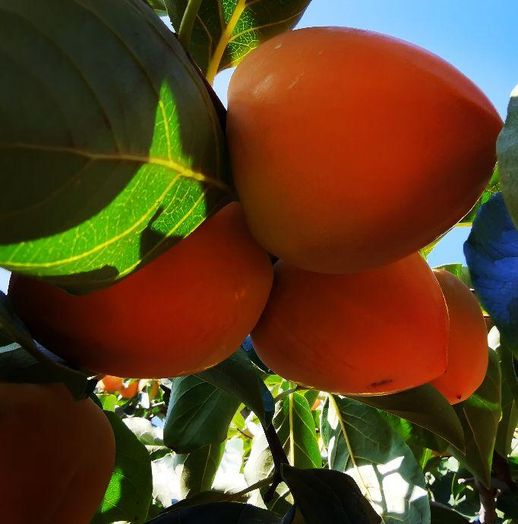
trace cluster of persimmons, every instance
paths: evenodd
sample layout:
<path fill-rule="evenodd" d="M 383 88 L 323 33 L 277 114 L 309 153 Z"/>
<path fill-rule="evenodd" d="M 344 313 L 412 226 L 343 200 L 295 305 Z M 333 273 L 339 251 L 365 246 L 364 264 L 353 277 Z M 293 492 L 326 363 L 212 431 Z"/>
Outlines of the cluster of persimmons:
<path fill-rule="evenodd" d="M 110 287 L 76 297 L 45 282 L 14 274 L 8 291 L 15 310 L 37 340 L 72 365 L 92 372 L 127 377 L 168 377 L 195 373 L 214 365 L 231 355 L 250 332 L 260 358 L 276 373 L 302 385 L 336 393 L 360 395 L 389 394 L 431 382 L 452 404 L 466 399 L 483 382 L 488 356 L 485 325 L 480 306 L 468 287 L 448 272 L 431 270 L 418 251 L 457 223 L 473 206 L 489 180 L 495 163 L 495 142 L 503 122 L 489 101 L 473 83 L 439 57 L 401 41 L 371 32 L 341 28 L 312 28 L 285 33 L 266 42 L 247 56 L 234 73 L 229 90 L 227 134 L 235 184 L 239 198 L 214 214 L 189 236 L 139 270 Z M 100 449 L 97 440 L 104 439 L 105 449 L 114 447 L 106 430 L 85 433 L 83 411 L 101 428 L 100 415 L 91 401 L 72 402 L 59 387 L 27 386 L 27 393 L 2 396 L 22 402 L 39 397 L 54 417 L 83 416 L 81 426 L 55 424 L 53 431 L 63 428 Z M 54 523 L 65 522 L 68 508 L 56 506 Z M 82 441 L 77 441 L 77 458 L 89 455 Z M 60 391 L 63 409 L 49 407 Z M 99 472 L 96 482 L 105 486 L 110 474 Z M 78 466 L 73 475 L 87 475 Z"/>

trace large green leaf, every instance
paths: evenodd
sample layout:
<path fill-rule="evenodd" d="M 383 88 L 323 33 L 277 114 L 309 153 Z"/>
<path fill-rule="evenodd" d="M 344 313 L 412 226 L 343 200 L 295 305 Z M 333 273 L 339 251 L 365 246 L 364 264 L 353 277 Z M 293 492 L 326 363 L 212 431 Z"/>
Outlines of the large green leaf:
<path fill-rule="evenodd" d="M 209 444 L 184 455 L 175 455 L 176 464 L 181 464 L 180 481 L 180 495 L 184 498 L 189 498 L 202 492 L 210 490 L 222 459 L 225 448 L 225 442 Z"/>
<path fill-rule="evenodd" d="M 518 85 L 511 94 L 505 126 L 500 134 L 497 143 L 497 153 L 500 170 L 503 195 L 509 211 L 515 225 L 518 225 Z"/>
<path fill-rule="evenodd" d="M 0 0 L 0 68 L 7 81 L 0 85 L 0 267 L 47 278 L 78 293 L 106 285 L 127 274 L 194 230 L 228 195 L 224 139 L 218 115 L 203 80 L 172 33 L 142 0 L 83 0 L 79 2 L 16 0 Z"/>
<path fill-rule="evenodd" d="M 400 435 L 396 433 L 382 415 L 375 409 L 352 399 L 330 395 L 324 406 L 322 417 L 322 437 L 328 450 L 328 462 L 330 468 L 345 472 L 352 476 L 366 497 L 383 518 L 383 522 L 387 524 L 405 523 L 412 524 L 430 524 L 430 511 L 424 476 L 411 451 Z"/>
<path fill-rule="evenodd" d="M 240 403 L 237 398 L 196 376 L 173 378 L 171 393 L 164 430 L 164 444 L 178 453 L 186 454 L 208 445 L 221 443 L 226 439 L 229 425 Z"/>
<path fill-rule="evenodd" d="M 287 484 L 302 515 L 306 524 L 338 523 L 349 524 L 380 524 L 381 519 L 365 499 L 353 479 L 346 474 L 336 471 L 321 469 L 309 469 L 304 470 L 293 468 L 285 464 L 282 467 L 282 476 Z"/>
<path fill-rule="evenodd" d="M 145 447 L 115 413 L 105 412 L 112 426 L 114 432 L 116 444 L 116 458 L 115 467 L 103 501 L 91 524 L 108 524 L 119 521 L 127 521 L 137 524 L 145 522 L 152 496 L 152 478 L 150 458 Z"/>
<path fill-rule="evenodd" d="M 480 480 L 486 487 L 490 488 L 492 459 L 498 427 L 501 416 L 501 372 L 498 358 L 494 351 L 490 351 L 489 365 L 484 381 L 474 394 L 465 401 L 455 406 L 456 411 L 464 428 L 466 445 L 466 453 L 460 453 L 452 447 L 452 452 L 456 458 Z"/>
<path fill-rule="evenodd" d="M 264 41 L 295 26 L 309 4 L 311 0 L 202 0 L 193 27 L 188 49 L 196 62 L 211 83 L 218 71 L 238 64 L 245 55 Z M 188 0 L 164 0 L 173 26 L 179 32 Z"/>
<path fill-rule="evenodd" d="M 197 374 L 198 377 L 230 394 L 238 399 L 250 408 L 259 419 L 265 427 L 270 423 L 274 410 L 274 402 L 271 394 L 265 385 L 257 368 L 249 359 L 244 349 L 240 348 L 236 353 L 221 363 L 203 372 Z"/>
<path fill-rule="evenodd" d="M 446 400 L 433 386 L 427 384 L 416 388 L 391 395 L 370 397 L 354 397 L 355 399 L 372 406 L 403 418 L 441 437 L 460 450 L 464 450 L 464 434 L 462 426 L 454 410 Z"/>

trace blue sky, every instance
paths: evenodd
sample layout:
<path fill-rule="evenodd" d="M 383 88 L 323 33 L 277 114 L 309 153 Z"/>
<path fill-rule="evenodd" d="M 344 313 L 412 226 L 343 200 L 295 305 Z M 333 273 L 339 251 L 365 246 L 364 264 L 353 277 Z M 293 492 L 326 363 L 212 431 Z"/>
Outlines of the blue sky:
<path fill-rule="evenodd" d="M 518 2 L 514 0 L 396 0 L 313 0 L 299 24 L 299 27 L 326 25 L 350 26 L 382 32 L 413 42 L 439 55 L 457 67 L 480 87 L 492 101 L 504 118 L 509 95 L 514 85 L 518 84 L 518 32 L 515 27 L 518 16 Z M 466 227 L 450 232 L 429 259 L 431 265 L 462 261 L 462 244 L 468 233 Z M 226 88 L 231 72 L 225 72 L 216 77 L 215 88 L 221 98 L 226 101 Z M 6 273 L 0 270 L 0 289 L 5 289 L 7 281 Z"/>

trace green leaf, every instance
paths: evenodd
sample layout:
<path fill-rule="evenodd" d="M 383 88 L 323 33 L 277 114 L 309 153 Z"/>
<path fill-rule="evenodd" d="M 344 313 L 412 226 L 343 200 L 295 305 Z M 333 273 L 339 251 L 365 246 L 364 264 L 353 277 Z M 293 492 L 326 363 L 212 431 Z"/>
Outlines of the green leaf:
<path fill-rule="evenodd" d="M 403 418 L 441 437 L 460 450 L 464 450 L 464 434 L 462 426 L 453 408 L 435 388 L 428 383 L 416 388 L 391 395 L 367 397 L 351 397 L 366 404 Z"/>
<path fill-rule="evenodd" d="M 245 351 L 241 348 L 229 358 L 216 366 L 196 375 L 196 376 L 236 397 L 239 401 L 243 403 L 255 413 L 263 425 L 267 426 L 271 421 L 274 410 L 274 402 L 273 397 L 264 383 L 257 368 L 250 362 Z"/>
<path fill-rule="evenodd" d="M 473 222 L 481 206 L 487 202 L 496 193 L 500 191 L 500 170 L 498 164 L 497 164 L 494 169 L 492 176 L 489 182 L 484 191 L 472 209 L 461 219 L 460 224 L 470 226 Z"/>
<path fill-rule="evenodd" d="M 251 505 L 232 502 L 220 502 L 184 508 L 184 507 L 175 510 L 174 506 L 164 514 L 149 521 L 149 524 L 199 524 L 203 523 L 218 524 L 281 524 L 280 519 L 272 513 L 263 509 L 255 507 Z"/>
<path fill-rule="evenodd" d="M 451 509 L 443 505 L 437 504 L 432 504 L 431 509 L 431 524 L 467 524 L 470 522 L 463 517 L 463 516 Z"/>
<path fill-rule="evenodd" d="M 502 417 L 498 426 L 495 449 L 501 456 L 506 457 L 511 451 L 512 441 L 515 430 L 518 425 L 518 382 L 514 368 L 513 357 L 512 351 L 504 345 L 500 345 L 497 350 L 497 354 L 499 358 L 502 375 L 502 399 L 501 403 L 502 409 Z"/>
<path fill-rule="evenodd" d="M 302 515 L 306 524 L 338 523 L 349 524 L 375 524 L 380 523 L 381 519 L 363 496 L 355 482 L 350 476 L 336 471 L 321 469 L 308 469 L 304 470 L 293 468 L 283 463 L 281 473 L 282 477 L 287 484 Z"/>
<path fill-rule="evenodd" d="M 465 401 L 454 407 L 464 428 L 466 445 L 466 452 L 462 454 L 452 448 L 452 454 L 486 486 L 490 488 L 492 458 L 495 445 L 498 426 L 501 416 L 501 371 L 497 356 L 494 351 L 489 351 L 489 365 L 484 381 L 474 394 Z"/>
<path fill-rule="evenodd" d="M 508 112 L 505 125 L 497 140 L 497 154 L 502 183 L 502 190 L 506 204 L 514 224 L 518 226 L 518 85 L 513 91 L 508 107 Z"/>
<path fill-rule="evenodd" d="M 302 393 L 294 392 L 277 403 L 274 417 L 272 422 L 285 452 L 291 464 L 296 467 L 306 469 L 322 467 L 322 461 L 318 443 L 315 424 L 308 402 Z M 273 473 L 274 469 L 273 459 L 265 436 L 261 434 L 254 438 L 250 455 L 244 469 L 245 477 L 248 483 L 252 484 L 269 476 Z M 286 487 L 282 485 L 277 491 L 277 495 L 271 502 L 268 507 L 277 513 L 284 514 L 288 508 L 287 503 L 291 503 Z"/>
<path fill-rule="evenodd" d="M 202 492 L 210 490 L 222 459 L 225 448 L 225 442 L 209 444 L 184 455 L 175 455 L 176 463 L 182 465 L 182 469 L 180 475 L 180 493 L 183 498 L 189 498 Z"/>
<path fill-rule="evenodd" d="M 1 71 L 9 81 L 0 83 L 0 267 L 44 278 L 78 293 L 106 286 L 148 261 L 190 233 L 229 198 L 228 176 L 223 132 L 210 95 L 201 76 L 171 32 L 142 0 L 64 2 L 57 0 L 41 2 L 0 0 L 0 32 L 2 36 Z"/>
<path fill-rule="evenodd" d="M 278 34 L 293 28 L 300 19 L 311 0 L 257 0 L 250 2 L 243 0 L 203 0 L 195 19 L 188 49 L 196 62 L 211 84 L 218 71 L 238 64 L 244 56 L 264 41 Z M 173 26 L 178 33 L 182 20 L 189 0 L 164 0 Z"/>
<path fill-rule="evenodd" d="M 196 376 L 175 377 L 172 381 L 172 387 L 164 429 L 164 444 L 178 453 L 186 454 L 208 445 L 221 443 L 226 439 L 229 425 L 240 403 L 238 399 L 224 391 Z"/>
<path fill-rule="evenodd" d="M 163 16 L 167 15 L 167 11 L 164 2 L 164 0 L 144 0 L 159 16 Z"/>
<path fill-rule="evenodd" d="M 63 365 L 60 359 L 36 346 L 29 333 L 15 315 L 11 311 L 7 297 L 0 290 L 0 381 L 19 383 L 64 383 L 76 399 L 82 399 L 87 397 L 95 386 L 96 381 L 89 381 L 87 375 Z"/>
<path fill-rule="evenodd" d="M 152 478 L 150 458 L 145 447 L 127 427 L 117 415 L 111 412 L 105 412 L 112 426 L 114 432 L 116 444 L 116 457 L 115 468 L 102 503 L 91 524 L 108 524 L 118 521 L 127 521 L 137 524 L 145 522 L 152 496 Z"/>
<path fill-rule="evenodd" d="M 328 451 L 328 462 L 330 468 L 348 473 L 356 481 L 362 492 L 387 524 L 405 523 L 412 524 L 428 524 L 430 520 L 430 511 L 424 476 L 411 451 L 399 434 L 394 431 L 382 415 L 376 409 L 349 398 L 330 395 L 324 406 L 322 417 L 322 437 Z"/>

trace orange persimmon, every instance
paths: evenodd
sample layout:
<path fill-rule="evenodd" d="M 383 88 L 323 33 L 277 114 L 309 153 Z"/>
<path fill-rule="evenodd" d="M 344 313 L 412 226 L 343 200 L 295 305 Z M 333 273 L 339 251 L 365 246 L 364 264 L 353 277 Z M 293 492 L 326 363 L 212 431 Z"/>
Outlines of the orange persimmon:
<path fill-rule="evenodd" d="M 467 399 L 483 382 L 488 366 L 488 349 L 486 323 L 478 301 L 467 286 L 452 274 L 444 270 L 433 270 L 442 290 L 449 310 L 450 326 L 448 340 L 448 365 L 444 374 L 432 381 L 432 385 L 442 393 L 452 405 Z"/>
<path fill-rule="evenodd" d="M 503 124 L 491 102 L 468 78 L 442 59 L 412 44 L 378 33 L 348 28 L 314 27 L 284 33 L 264 43 L 247 55 L 232 76 L 228 93 L 227 132 L 235 182 L 251 232 L 262 246 L 283 260 L 303 269 L 325 273 L 353 272 L 386 264 L 417 251 L 455 224 L 473 206 L 489 180 L 495 163 L 496 138 Z"/>
<path fill-rule="evenodd" d="M 106 374 L 139 378 L 176 376 L 194 373 L 215 365 L 231 355 L 255 325 L 265 305 L 271 286 L 273 273 L 268 254 L 258 246 L 247 230 L 241 207 L 236 203 L 231 203 L 207 220 L 188 237 L 136 272 L 110 287 L 81 296 L 74 296 L 45 282 L 19 275 L 12 275 L 8 293 L 16 312 L 39 342 L 73 365 Z"/>
<path fill-rule="evenodd" d="M 419 254 L 414 254 L 387 266 L 359 273 L 342 275 L 319 274 L 302 270 L 283 262 L 278 262 L 275 267 L 275 277 L 271 295 L 262 317 L 252 333 L 255 350 L 260 358 L 267 366 L 286 379 L 321 390 L 337 393 L 362 395 L 391 393 L 411 388 L 428 382 L 445 372 L 447 361 L 448 314 L 444 298 L 434 274 Z"/>

